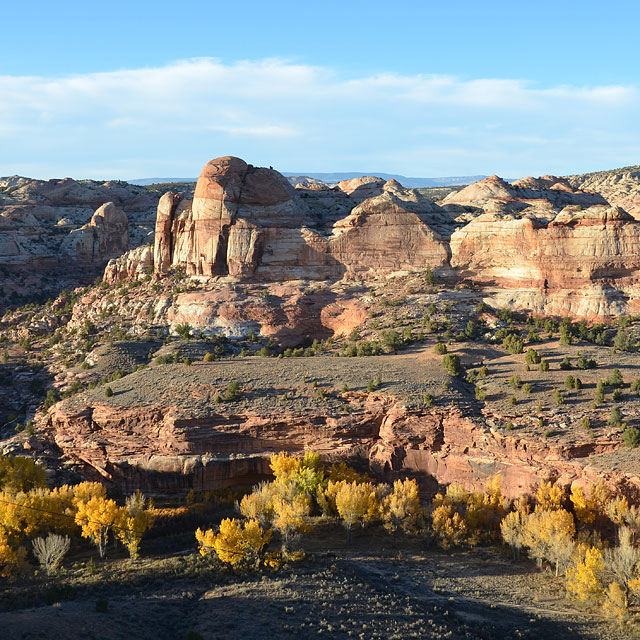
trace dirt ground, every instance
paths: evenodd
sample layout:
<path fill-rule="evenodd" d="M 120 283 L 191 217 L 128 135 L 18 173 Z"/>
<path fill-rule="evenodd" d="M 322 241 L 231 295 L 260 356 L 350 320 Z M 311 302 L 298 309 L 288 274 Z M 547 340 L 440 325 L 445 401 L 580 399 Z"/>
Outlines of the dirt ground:
<path fill-rule="evenodd" d="M 327 525 L 306 538 L 307 559 L 274 573 L 235 573 L 215 566 L 192 551 L 179 552 L 167 558 L 144 557 L 138 561 L 118 560 L 99 565 L 96 574 L 87 578 L 87 570 L 77 563 L 58 578 L 58 592 L 48 595 L 50 605 L 42 602 L 47 578 L 33 578 L 27 587 L 18 585 L 4 591 L 0 599 L 0 625 L 5 639 L 76 639 L 117 640 L 129 638 L 182 639 L 191 629 L 207 640 L 238 638 L 262 639 L 296 637 L 403 639 L 407 638 L 464 639 L 633 638 L 633 633 L 604 625 L 596 612 L 579 608 L 565 597 L 562 581 L 524 561 L 515 564 L 499 549 L 442 551 L 421 540 L 400 539 L 396 549 L 392 538 L 375 528 L 357 531 L 351 548 L 345 545 L 343 529 Z"/>

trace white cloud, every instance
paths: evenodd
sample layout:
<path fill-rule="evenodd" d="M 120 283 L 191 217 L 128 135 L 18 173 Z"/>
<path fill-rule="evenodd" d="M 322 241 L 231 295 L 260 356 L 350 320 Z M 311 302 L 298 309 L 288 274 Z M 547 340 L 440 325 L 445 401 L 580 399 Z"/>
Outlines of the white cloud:
<path fill-rule="evenodd" d="M 539 167 L 542 172 L 557 170 L 563 162 L 572 171 L 576 163 L 589 161 L 579 149 L 589 150 L 593 167 L 599 166 L 598 139 L 611 158 L 611 140 L 624 141 L 625 152 L 640 145 L 636 124 L 640 97 L 637 86 L 571 86 L 541 87 L 522 79 L 481 78 L 464 79 L 434 74 L 408 75 L 388 73 L 346 79 L 332 70 L 275 59 L 226 63 L 210 58 L 177 61 L 166 66 L 52 78 L 0 76 L 0 174 L 14 173 L 22 168 L 40 166 L 40 175 L 87 175 L 90 166 L 119 167 L 119 177 L 153 174 L 172 166 L 175 172 L 196 171 L 208 158 L 233 152 L 255 163 L 272 164 L 286 170 L 374 169 L 419 175 L 502 171 L 511 176 Z M 581 136 L 586 129 L 593 132 L 587 145 Z M 446 137 L 456 141 L 449 147 L 441 145 Z M 569 149 L 576 159 L 570 167 Z"/>

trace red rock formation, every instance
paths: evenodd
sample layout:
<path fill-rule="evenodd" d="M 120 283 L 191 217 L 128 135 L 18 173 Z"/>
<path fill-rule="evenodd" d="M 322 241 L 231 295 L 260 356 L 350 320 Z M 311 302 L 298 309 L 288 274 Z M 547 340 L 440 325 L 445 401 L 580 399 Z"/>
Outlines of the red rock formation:
<path fill-rule="evenodd" d="M 542 312 L 566 314 L 594 318 L 613 314 L 618 311 L 623 292 L 636 299 L 640 264 L 640 224 L 620 209 L 602 206 L 582 210 L 569 207 L 549 222 L 530 215 L 498 214 L 483 214 L 454 233 L 451 238 L 451 264 L 460 275 L 481 283 L 519 292 L 519 300 L 514 301 L 514 305 Z"/>
<path fill-rule="evenodd" d="M 282 175 L 270 169 L 256 168 L 237 158 L 226 157 L 213 160 L 206 165 L 198 181 L 193 201 L 184 200 L 176 193 L 165 194 L 159 203 L 155 237 L 154 266 L 156 273 L 166 273 L 171 266 L 183 265 L 187 274 L 268 281 L 303 279 L 335 279 L 369 270 L 379 273 L 446 264 L 448 257 L 447 247 L 435 227 L 453 223 L 434 203 L 405 190 L 395 181 L 387 183 L 378 178 L 365 178 L 341 183 L 336 190 L 315 188 L 311 191 L 293 188 Z"/>
<path fill-rule="evenodd" d="M 555 445 L 503 434 L 464 417 L 457 410 L 437 409 L 426 411 L 410 410 L 386 396 L 352 392 L 354 412 L 339 418 L 326 417 L 320 413 L 266 415 L 250 414 L 232 415 L 214 414 L 201 418 L 181 418 L 173 407 L 117 408 L 98 403 L 73 410 L 68 403 L 58 403 L 50 413 L 48 421 L 56 443 L 68 457 L 85 464 L 101 476 L 128 491 L 140 487 L 151 493 L 186 492 L 189 488 L 208 490 L 255 481 L 268 473 L 267 456 L 282 449 L 296 453 L 310 448 L 321 453 L 327 461 L 361 458 L 380 479 L 391 480 L 405 473 L 416 474 L 425 488 L 435 489 L 437 484 L 462 483 L 468 491 L 482 489 L 488 476 L 501 473 L 503 494 L 511 498 L 533 493 L 541 482 L 554 479 L 565 485 L 576 483 L 584 485 L 603 477 L 612 487 L 636 495 L 640 490 L 640 479 L 620 472 L 604 473 L 589 466 L 587 456 L 615 449 L 620 444 L 608 441 L 570 445 Z"/>
<path fill-rule="evenodd" d="M 151 272 L 153 268 L 153 248 L 147 244 L 125 253 L 117 258 L 112 258 L 107 265 L 104 272 L 103 280 L 108 283 L 112 284 L 120 281 L 141 279 Z"/>
<path fill-rule="evenodd" d="M 470 206 L 484 208 L 490 203 L 499 203 L 506 204 L 521 203 L 539 207 L 552 207 L 556 209 L 572 204 L 584 206 L 607 204 L 603 197 L 597 194 L 574 191 L 566 180 L 552 176 L 543 176 L 537 179 L 533 178 L 525 178 L 509 183 L 494 175 L 468 186 L 461 190 L 452 192 L 442 201 L 442 205 L 453 205 Z"/>
<path fill-rule="evenodd" d="M 91 263 L 101 263 L 110 258 L 119 256 L 129 249 L 129 239 L 128 222 L 126 214 L 111 202 L 101 206 L 93 215 L 89 223 L 78 229 L 71 232 L 62 245 L 62 250 L 78 262 Z"/>

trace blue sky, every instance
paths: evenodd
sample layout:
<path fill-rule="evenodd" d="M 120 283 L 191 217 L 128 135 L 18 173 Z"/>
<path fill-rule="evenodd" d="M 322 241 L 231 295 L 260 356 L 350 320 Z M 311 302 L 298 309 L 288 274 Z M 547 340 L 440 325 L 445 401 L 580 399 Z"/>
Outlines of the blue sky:
<path fill-rule="evenodd" d="M 223 3 L 209 2 L 111 2 L 98 6 L 84 2 L 33 2 L 3 6 L 0 45 L 0 175 L 63 176 L 122 179 L 155 176 L 195 176 L 208 158 L 231 154 L 285 171 L 382 171 L 414 176 L 432 176 L 498 173 L 508 177 L 546 173 L 564 174 L 640 163 L 640 79 L 637 69 L 637 26 L 640 22 L 640 4 L 628 2 L 396 2 L 263 2 Z"/>

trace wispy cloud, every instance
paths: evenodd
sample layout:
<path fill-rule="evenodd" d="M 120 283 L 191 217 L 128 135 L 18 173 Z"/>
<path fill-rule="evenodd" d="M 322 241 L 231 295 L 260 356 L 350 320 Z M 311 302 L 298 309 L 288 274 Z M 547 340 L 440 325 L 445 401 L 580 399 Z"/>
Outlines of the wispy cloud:
<path fill-rule="evenodd" d="M 389 73 L 346 78 L 331 69 L 302 65 L 275 59 L 226 63 L 208 57 L 174 62 L 165 66 L 52 78 L 0 76 L 0 174 L 20 172 L 27 168 L 42 175 L 96 176 L 100 167 L 118 167 L 119 177 L 195 172 L 204 161 L 217 155 L 233 153 L 255 163 L 272 164 L 284 170 L 373 169 L 427 175 L 500 171 L 510 176 L 528 172 L 574 170 L 579 163 L 590 162 L 593 167 L 624 163 L 623 152 L 640 147 L 640 135 L 636 125 L 640 102 L 639 87 L 614 85 L 585 87 L 569 85 L 542 87 L 523 79 L 480 78 L 464 79 L 434 74 L 406 75 Z M 582 136 L 585 130 L 593 131 L 589 141 Z"/>

